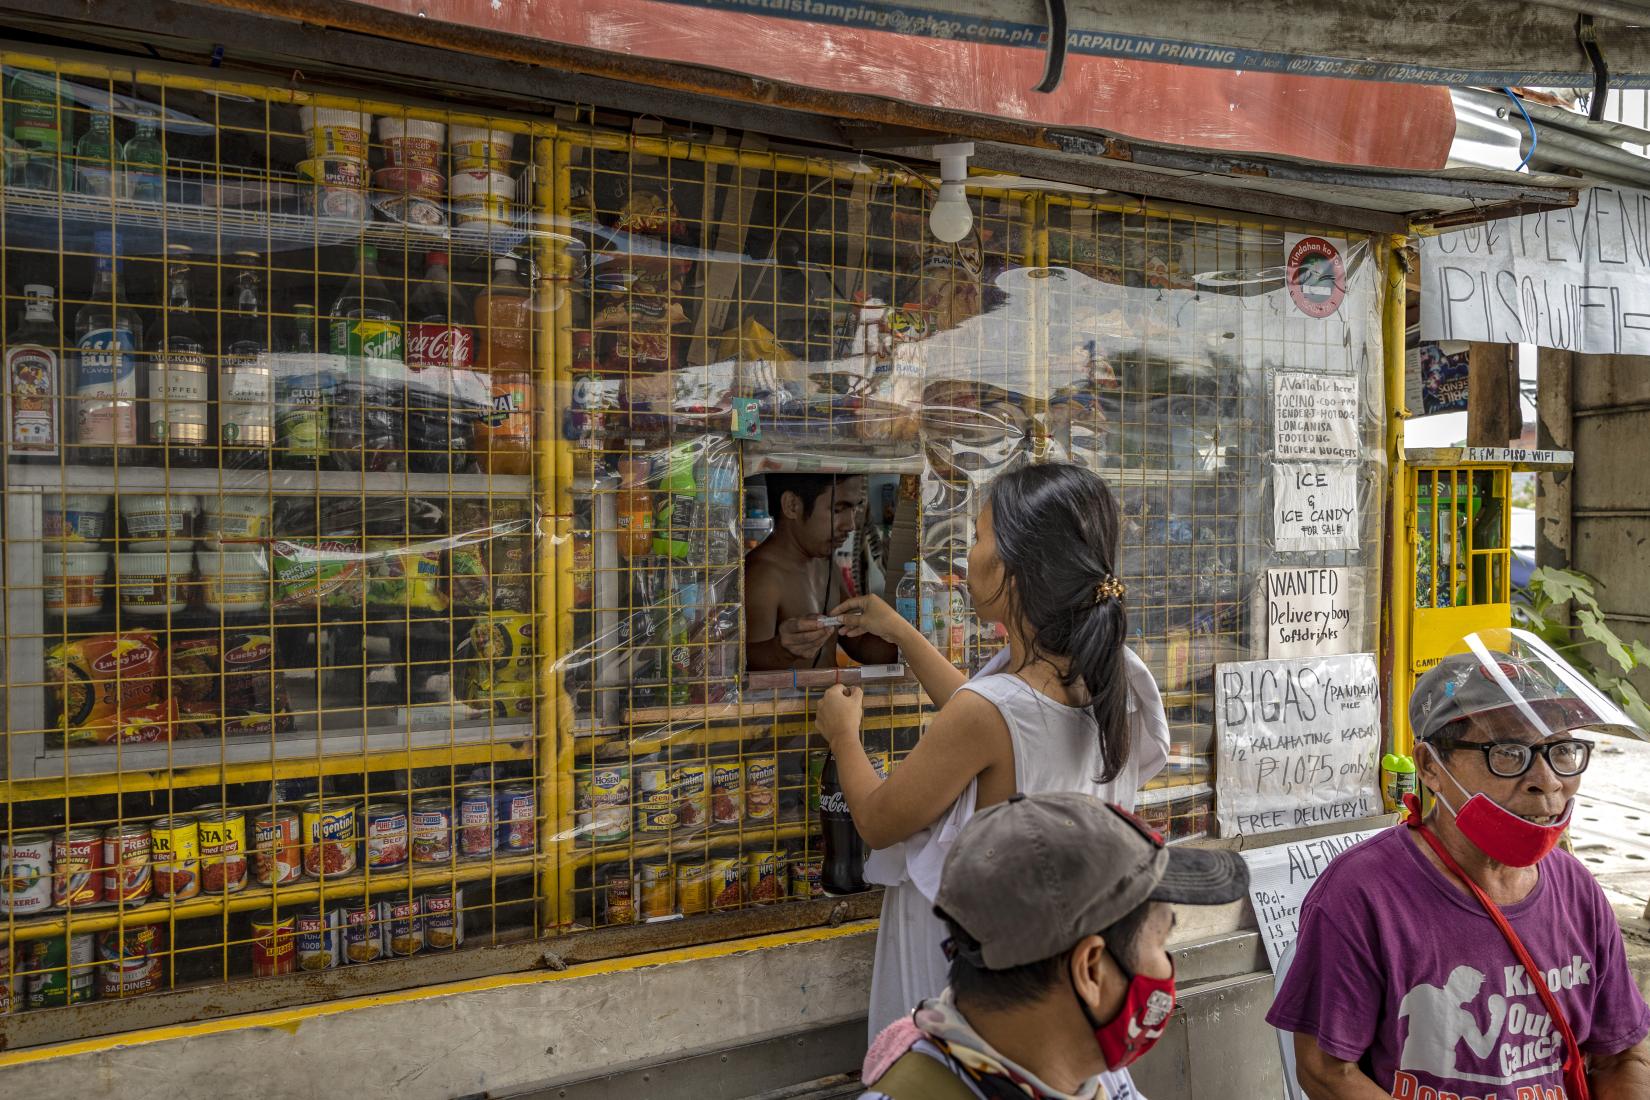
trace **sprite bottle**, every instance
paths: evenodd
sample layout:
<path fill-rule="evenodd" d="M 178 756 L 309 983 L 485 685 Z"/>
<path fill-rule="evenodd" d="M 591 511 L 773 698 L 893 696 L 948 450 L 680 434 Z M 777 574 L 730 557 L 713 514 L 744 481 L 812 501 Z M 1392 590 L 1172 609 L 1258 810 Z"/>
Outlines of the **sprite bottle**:
<path fill-rule="evenodd" d="M 383 471 L 400 469 L 405 456 L 405 377 L 402 316 L 398 300 L 391 297 L 376 268 L 376 248 L 362 244 L 354 271 L 330 313 L 329 352 L 338 359 L 342 372 L 331 417 L 331 458 L 338 469 Z"/>

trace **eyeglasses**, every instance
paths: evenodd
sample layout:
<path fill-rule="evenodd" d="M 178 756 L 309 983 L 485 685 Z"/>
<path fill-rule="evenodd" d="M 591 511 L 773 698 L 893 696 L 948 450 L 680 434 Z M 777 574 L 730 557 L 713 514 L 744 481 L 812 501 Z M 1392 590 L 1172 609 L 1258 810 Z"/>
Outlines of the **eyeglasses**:
<path fill-rule="evenodd" d="M 1437 738 L 1427 742 L 1442 749 L 1462 749 L 1482 752 L 1490 772 L 1498 777 L 1513 778 L 1524 776 L 1530 768 L 1536 755 L 1542 756 L 1555 775 L 1568 778 L 1581 774 L 1589 765 L 1593 742 L 1574 739 L 1534 744 L 1519 742 L 1491 742 L 1467 741 L 1449 738 Z"/>

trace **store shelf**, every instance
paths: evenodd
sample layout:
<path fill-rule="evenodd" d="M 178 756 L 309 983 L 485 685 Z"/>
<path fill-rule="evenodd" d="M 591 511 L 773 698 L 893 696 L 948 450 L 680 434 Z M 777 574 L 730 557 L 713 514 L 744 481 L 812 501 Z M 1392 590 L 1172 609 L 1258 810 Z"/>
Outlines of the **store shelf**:
<path fill-rule="evenodd" d="M 924 458 L 918 445 L 913 443 L 901 448 L 881 448 L 845 440 L 841 441 L 824 441 L 816 451 L 807 452 L 785 443 L 760 443 L 747 445 L 744 466 L 745 476 L 770 473 L 919 474 L 924 470 Z"/>
<path fill-rule="evenodd" d="M 422 227 L 387 221 L 362 221 L 321 218 L 312 214 L 181 202 L 159 203 L 6 186 L 0 204 L 8 247 L 93 252 L 95 233 L 115 230 L 121 256 L 165 256 L 168 245 L 186 245 L 201 255 L 226 255 L 239 251 L 278 252 L 363 242 L 384 248 L 415 251 L 442 249 L 462 255 L 481 256 L 510 252 L 531 236 L 550 235 L 509 226 Z M 237 177 L 220 181 L 241 188 L 270 188 L 282 181 Z M 299 203 L 297 191 L 286 195 L 266 193 L 261 200 L 275 205 Z"/>
<path fill-rule="evenodd" d="M 127 465 L 117 467 L 73 465 L 61 466 L 11 464 L 7 470 L 7 483 L 10 488 L 76 491 L 201 492 L 242 492 L 304 495 L 437 496 L 456 495 L 524 498 L 532 493 L 532 478 L 528 475 L 451 474 L 395 472 L 193 469 Z"/>
<path fill-rule="evenodd" d="M 374 874 L 361 873 L 322 880 L 307 880 L 275 888 L 253 887 L 232 895 L 203 895 L 183 901 L 152 901 L 137 907 L 92 908 L 74 912 L 50 912 L 38 917 L 8 920 L 0 918 L 0 927 L 16 940 L 30 940 L 62 935 L 67 932 L 84 933 L 209 916 L 222 912 L 252 911 L 325 902 L 369 894 L 502 878 L 533 873 L 538 858 L 530 854 Z"/>
<path fill-rule="evenodd" d="M 296 730 L 266 738 L 159 742 L 142 744 L 78 746 L 39 750 L 34 756 L 34 781 L 49 786 L 59 777 L 122 776 L 122 782 L 109 784 L 110 789 L 141 790 L 176 785 L 179 772 L 217 776 L 247 764 L 257 776 L 272 775 L 282 762 L 299 765 L 289 773 L 298 777 L 318 774 L 321 760 L 342 755 L 350 773 L 363 771 L 363 757 L 385 760 L 390 766 L 399 766 L 409 752 L 445 758 L 454 748 L 512 743 L 530 747 L 534 735 L 531 721 L 518 720 L 462 725 L 436 722 L 438 716 L 452 714 L 447 708 L 382 708 L 391 714 L 383 724 L 362 725 L 358 716 L 350 728 Z M 126 783 L 124 777 L 153 773 L 152 785 Z M 342 723 L 347 716 L 329 713 L 327 720 Z M 14 780 L 10 787 L 26 786 Z"/>
<path fill-rule="evenodd" d="M 704 831 L 681 839 L 654 841 L 617 846 L 592 848 L 582 844 L 571 862 L 576 866 L 612 863 L 696 854 L 709 849 L 738 846 L 742 849 L 750 843 L 778 844 L 810 835 L 810 825 L 800 822 L 765 827 L 752 827 Z"/>
<path fill-rule="evenodd" d="M 663 732 L 632 737 L 622 734 L 576 734 L 575 752 L 592 755 L 598 760 L 617 760 L 649 755 L 667 747 L 702 746 L 759 742 L 809 736 L 814 732 L 811 714 L 799 711 L 787 719 L 772 721 L 772 714 L 752 714 L 737 720 L 685 729 L 677 725 L 665 726 Z M 861 731 L 868 733 L 901 730 L 919 730 L 925 717 L 919 697 L 913 696 L 908 704 L 900 706 L 892 713 L 867 713 Z"/>
<path fill-rule="evenodd" d="M 1137 794 L 1136 809 L 1158 806 L 1184 799 L 1202 796 L 1213 796 L 1213 787 L 1206 781 L 1188 781 L 1182 778 L 1179 782 L 1162 786 L 1150 786 Z"/>

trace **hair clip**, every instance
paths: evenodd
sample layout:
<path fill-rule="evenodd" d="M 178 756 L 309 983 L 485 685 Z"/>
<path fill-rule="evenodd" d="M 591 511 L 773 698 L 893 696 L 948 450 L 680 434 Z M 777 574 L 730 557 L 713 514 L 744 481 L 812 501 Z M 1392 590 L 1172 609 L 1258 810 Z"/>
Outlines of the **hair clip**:
<path fill-rule="evenodd" d="M 1109 599 L 1121 600 L 1126 593 L 1126 586 L 1114 576 L 1109 574 L 1100 581 L 1095 590 L 1095 604 L 1101 604 Z"/>

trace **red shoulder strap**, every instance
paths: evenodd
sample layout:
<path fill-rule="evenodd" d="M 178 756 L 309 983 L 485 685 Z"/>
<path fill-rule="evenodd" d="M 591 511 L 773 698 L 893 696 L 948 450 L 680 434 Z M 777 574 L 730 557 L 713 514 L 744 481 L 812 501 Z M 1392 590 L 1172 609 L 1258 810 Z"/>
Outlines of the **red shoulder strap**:
<path fill-rule="evenodd" d="M 1419 834 L 1449 871 L 1472 893 L 1497 927 L 1522 965 L 1548 1012 L 1560 1031 L 1565 1047 L 1565 1055 L 1562 1065 L 1565 1088 L 1570 1100 L 1590 1100 L 1583 1055 L 1565 1014 L 1545 980 L 1544 973 L 1533 960 L 1522 941 L 1498 906 L 1459 865 L 1433 833 L 1422 823 L 1419 799 L 1415 794 L 1407 794 L 1404 801 L 1408 814 L 1405 824 Z"/>

